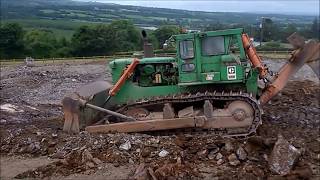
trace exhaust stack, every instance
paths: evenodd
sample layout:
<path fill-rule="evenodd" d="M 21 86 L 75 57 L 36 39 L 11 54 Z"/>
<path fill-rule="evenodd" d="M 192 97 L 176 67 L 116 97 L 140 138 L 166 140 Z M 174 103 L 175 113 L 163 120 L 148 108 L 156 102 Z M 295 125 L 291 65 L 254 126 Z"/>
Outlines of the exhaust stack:
<path fill-rule="evenodd" d="M 154 54 L 153 47 L 152 43 L 149 43 L 147 38 L 147 34 L 145 30 L 142 30 L 141 35 L 142 33 L 143 43 L 144 57 L 154 57 Z"/>

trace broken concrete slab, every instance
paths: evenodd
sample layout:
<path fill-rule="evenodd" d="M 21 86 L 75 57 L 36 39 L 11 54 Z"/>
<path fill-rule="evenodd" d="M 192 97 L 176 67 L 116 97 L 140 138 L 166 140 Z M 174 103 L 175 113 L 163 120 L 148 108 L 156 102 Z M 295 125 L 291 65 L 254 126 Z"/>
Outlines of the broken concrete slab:
<path fill-rule="evenodd" d="M 301 154 L 301 152 L 287 141 L 282 135 L 278 135 L 278 139 L 273 149 L 269 159 L 269 166 L 271 171 L 280 175 L 285 175 L 289 174 L 294 165 L 298 160 Z"/>

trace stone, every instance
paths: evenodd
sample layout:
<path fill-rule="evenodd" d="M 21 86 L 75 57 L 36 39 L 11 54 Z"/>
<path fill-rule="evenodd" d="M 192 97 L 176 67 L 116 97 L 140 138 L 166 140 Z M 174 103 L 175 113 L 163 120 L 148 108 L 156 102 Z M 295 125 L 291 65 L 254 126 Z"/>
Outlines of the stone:
<path fill-rule="evenodd" d="M 189 107 L 183 109 L 178 112 L 178 116 L 179 118 L 186 117 L 192 117 L 194 114 L 193 106 L 189 106 Z"/>
<path fill-rule="evenodd" d="M 90 162 L 87 162 L 86 165 L 86 167 L 90 168 L 94 168 L 95 167 L 94 163 Z"/>
<path fill-rule="evenodd" d="M 82 162 L 84 163 L 92 160 L 93 158 L 92 154 L 86 149 L 84 151 L 83 149 L 82 156 Z"/>
<path fill-rule="evenodd" d="M 97 158 L 93 158 L 92 161 L 97 165 L 102 164 L 102 161 L 101 160 Z"/>
<path fill-rule="evenodd" d="M 134 164 L 134 162 L 130 157 L 128 161 L 129 163 L 130 164 Z"/>
<path fill-rule="evenodd" d="M 119 146 L 120 149 L 125 150 L 127 151 L 131 149 L 131 145 L 130 141 L 127 140 L 127 141 Z"/>
<path fill-rule="evenodd" d="M 146 157 L 150 155 L 151 153 L 150 149 L 148 148 L 144 148 L 141 152 L 141 156 L 144 157 Z"/>
<path fill-rule="evenodd" d="M 286 140 L 284 138 L 282 135 L 278 135 L 278 139 L 272 151 L 268 162 L 270 170 L 273 172 L 283 176 L 289 174 L 291 170 L 297 161 L 301 154 L 301 153 L 298 149 L 293 146 Z"/>
<path fill-rule="evenodd" d="M 59 150 L 50 157 L 58 159 L 63 159 L 65 157 L 66 153 L 66 152 L 62 150 Z"/>
<path fill-rule="evenodd" d="M 37 136 L 41 136 L 42 134 L 42 132 L 36 132 Z"/>
<path fill-rule="evenodd" d="M 234 154 L 229 155 L 228 158 L 229 164 L 233 166 L 236 166 L 240 164 L 240 162 L 237 157 L 236 154 L 232 153 Z"/>
<path fill-rule="evenodd" d="M 29 143 L 29 147 L 28 145 L 25 151 L 29 153 L 36 153 L 41 149 L 40 144 L 40 142 L 34 142 L 30 144 Z"/>
<path fill-rule="evenodd" d="M 202 150 L 198 152 L 197 153 L 198 158 L 202 159 L 206 157 L 208 155 L 208 151 L 209 150 L 206 149 Z"/>
<path fill-rule="evenodd" d="M 227 140 L 225 144 L 225 147 L 224 147 L 227 152 L 232 152 L 234 149 L 234 147 L 231 141 L 229 140 Z"/>
<path fill-rule="evenodd" d="M 247 158 L 247 152 L 243 149 L 245 148 L 239 147 L 236 152 L 237 158 L 242 161 L 246 160 Z"/>
<path fill-rule="evenodd" d="M 218 150 L 218 151 L 215 149 L 211 151 L 210 151 L 208 155 L 208 159 L 212 160 L 215 159 L 217 151 L 218 153 L 219 149 Z"/>
<path fill-rule="evenodd" d="M 224 160 L 222 159 L 220 159 L 217 161 L 217 165 L 220 165 L 224 163 Z"/>
<path fill-rule="evenodd" d="M 160 156 L 158 157 L 164 157 L 168 155 L 169 153 L 169 152 L 165 150 L 161 150 L 158 155 Z"/>
<path fill-rule="evenodd" d="M 48 142 L 48 147 L 53 147 L 57 145 L 57 142 L 53 141 L 49 141 L 51 142 Z"/>
<path fill-rule="evenodd" d="M 220 153 L 218 153 L 215 158 L 217 160 L 224 158 L 222 157 L 224 156 Z"/>
<path fill-rule="evenodd" d="M 160 142 L 161 141 L 157 138 L 152 138 L 151 137 L 150 142 L 154 144 L 159 144 Z"/>

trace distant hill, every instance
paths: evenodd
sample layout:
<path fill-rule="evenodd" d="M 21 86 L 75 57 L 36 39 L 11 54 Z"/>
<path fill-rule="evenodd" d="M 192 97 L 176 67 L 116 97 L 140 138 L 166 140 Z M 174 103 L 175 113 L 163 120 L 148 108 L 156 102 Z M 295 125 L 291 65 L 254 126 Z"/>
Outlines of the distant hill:
<path fill-rule="evenodd" d="M 70 31 L 81 25 L 95 23 L 108 23 L 114 20 L 121 19 L 126 19 L 131 20 L 137 25 L 143 27 L 155 27 L 168 24 L 179 25 L 192 29 L 201 29 L 211 24 L 221 23 L 222 24 L 251 24 L 257 27 L 261 20 L 261 17 L 269 17 L 276 23 L 284 25 L 289 23 L 293 23 L 301 27 L 307 24 L 311 24 L 315 17 L 311 16 L 271 14 L 238 13 L 226 12 L 210 12 L 192 11 L 172 9 L 158 8 L 144 7 L 123 5 L 103 3 L 93 2 L 83 2 L 67 0 L 1 0 L 1 17 L 2 21 L 18 22 L 27 28 L 37 28 L 37 27 L 63 31 Z"/>

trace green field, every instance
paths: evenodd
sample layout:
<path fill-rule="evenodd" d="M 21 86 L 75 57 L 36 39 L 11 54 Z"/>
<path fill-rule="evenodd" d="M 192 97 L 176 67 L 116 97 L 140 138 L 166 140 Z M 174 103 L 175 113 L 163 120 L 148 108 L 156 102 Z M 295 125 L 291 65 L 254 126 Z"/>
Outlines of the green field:
<path fill-rule="evenodd" d="M 86 22 L 76 21 L 60 20 L 40 19 L 12 19 L 8 20 L 4 20 L 3 23 L 9 22 L 14 23 L 18 23 L 23 26 L 26 30 L 39 29 L 43 29 L 52 31 L 58 37 L 66 37 L 68 40 L 72 36 L 75 30 L 81 26 L 86 25 L 93 25 L 100 24 L 102 23 Z"/>

